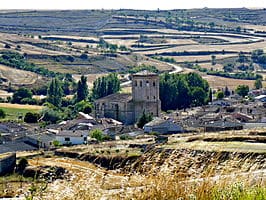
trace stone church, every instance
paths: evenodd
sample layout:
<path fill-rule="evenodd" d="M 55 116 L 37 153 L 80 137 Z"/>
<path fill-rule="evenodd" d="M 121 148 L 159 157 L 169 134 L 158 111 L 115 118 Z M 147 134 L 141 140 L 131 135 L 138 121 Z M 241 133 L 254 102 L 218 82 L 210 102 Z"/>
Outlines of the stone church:
<path fill-rule="evenodd" d="M 159 77 L 157 74 L 146 71 L 143 71 L 132 75 L 132 94 L 123 94 L 118 93 L 109 95 L 105 97 L 95 100 L 95 117 L 103 117 L 112 118 L 122 122 L 125 124 L 132 124 L 136 122 L 141 116 L 144 112 L 149 113 L 155 117 L 160 115 L 161 107 L 161 102 L 159 98 Z"/>

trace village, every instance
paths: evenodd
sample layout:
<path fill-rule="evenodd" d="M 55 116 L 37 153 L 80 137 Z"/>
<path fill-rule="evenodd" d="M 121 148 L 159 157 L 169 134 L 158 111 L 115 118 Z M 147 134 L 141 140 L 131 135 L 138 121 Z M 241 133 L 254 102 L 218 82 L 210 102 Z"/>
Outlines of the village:
<path fill-rule="evenodd" d="M 249 90 L 248 97 L 242 97 L 236 94 L 220 99 L 215 99 L 207 105 L 178 110 L 167 112 L 162 112 L 159 97 L 159 82 L 158 75 L 145 71 L 133 75 L 132 86 L 133 94 L 114 94 L 98 99 L 95 103 L 95 109 L 91 115 L 79 112 L 77 119 L 64 121 L 41 128 L 36 124 L 31 125 L 12 122 L 2 122 L 0 127 L 1 129 L 1 144 L 0 153 L 35 150 L 39 149 L 48 150 L 61 146 L 80 145 L 88 145 L 95 142 L 100 142 L 90 136 L 89 132 L 96 129 L 101 131 L 108 140 L 120 140 L 121 136 L 136 137 L 140 135 L 155 133 L 165 135 L 188 133 L 213 132 L 232 130 L 253 129 L 251 128 L 265 127 L 266 123 L 266 89 Z M 136 123 L 144 111 L 153 114 L 153 119 L 149 122 L 144 124 L 143 128 L 138 128 Z"/>
<path fill-rule="evenodd" d="M 196 199 L 203 200 L 234 199 L 238 200 L 253 199 L 266 199 L 266 54 L 265 9 L 233 8 L 224 9 L 202 8 L 201 9 L 151 10 L 112 9 L 72 10 L 0 10 L 0 198 L 8 198 L 16 200 L 53 199 L 57 200 L 118 199 Z"/>

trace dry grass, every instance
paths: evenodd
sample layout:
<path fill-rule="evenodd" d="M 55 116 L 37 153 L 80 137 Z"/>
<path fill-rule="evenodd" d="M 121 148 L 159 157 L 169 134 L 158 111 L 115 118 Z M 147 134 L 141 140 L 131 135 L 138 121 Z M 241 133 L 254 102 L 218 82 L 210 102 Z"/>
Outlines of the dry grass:
<path fill-rule="evenodd" d="M 165 56 L 169 58 L 174 58 L 176 62 L 190 62 L 203 61 L 210 62 L 211 60 L 211 55 L 204 55 L 199 56 Z M 216 59 L 221 59 L 235 57 L 238 55 L 236 54 L 226 54 L 224 55 L 216 55 Z"/>
<path fill-rule="evenodd" d="M 3 78 L 8 79 L 12 84 L 19 85 L 26 85 L 33 84 L 37 81 L 38 77 L 38 76 L 36 73 L 30 72 L 23 70 L 15 69 L 4 65 L 0 65 L 0 76 Z"/>
<path fill-rule="evenodd" d="M 18 104 L 4 103 L 0 103 L 0 108 L 8 108 L 23 109 L 29 109 L 36 110 L 40 110 L 44 108 L 43 106 L 33 105 L 26 105 Z"/>
<path fill-rule="evenodd" d="M 235 79 L 222 77 L 209 75 L 204 75 L 203 78 L 209 82 L 210 87 L 218 89 L 225 88 L 226 86 L 230 89 L 237 89 L 235 88 L 239 85 L 248 85 L 250 89 L 254 87 L 254 80 L 247 80 Z M 264 84 L 265 86 L 265 83 Z"/>

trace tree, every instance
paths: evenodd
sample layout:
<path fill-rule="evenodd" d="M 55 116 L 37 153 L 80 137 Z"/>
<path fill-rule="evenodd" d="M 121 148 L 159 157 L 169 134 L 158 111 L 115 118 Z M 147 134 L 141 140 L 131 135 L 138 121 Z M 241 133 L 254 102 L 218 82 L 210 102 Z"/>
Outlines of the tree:
<path fill-rule="evenodd" d="M 90 114 L 92 110 L 92 104 L 83 100 L 81 101 L 77 103 L 76 102 L 75 109 L 75 110 L 79 112 L 83 112 L 87 114 Z"/>
<path fill-rule="evenodd" d="M 88 94 L 88 90 L 87 79 L 86 77 L 82 75 L 80 80 L 78 81 L 77 90 L 77 102 L 84 100 L 87 100 Z"/>
<path fill-rule="evenodd" d="M 50 82 L 47 92 L 47 102 L 51 103 L 52 104 L 57 107 L 60 107 L 61 105 L 63 93 L 61 85 L 59 82 L 60 81 L 56 78 L 55 78 Z"/>
<path fill-rule="evenodd" d="M 45 108 L 47 109 L 42 110 L 41 115 L 42 115 L 41 119 L 46 122 L 51 123 L 55 123 L 61 119 L 62 119 L 61 113 L 57 111 L 50 108 Z"/>
<path fill-rule="evenodd" d="M 213 97 L 212 89 L 210 87 L 209 92 L 209 102 L 212 102 L 213 100 L 212 95 Z"/>
<path fill-rule="evenodd" d="M 28 165 L 28 160 L 26 158 L 22 157 L 19 161 L 17 167 L 17 171 L 21 173 L 23 173 L 23 172 Z"/>
<path fill-rule="evenodd" d="M 104 136 L 102 131 L 99 129 L 95 129 L 91 131 L 90 132 L 90 137 L 93 138 L 94 138 L 98 141 L 103 141 L 104 140 Z"/>
<path fill-rule="evenodd" d="M 219 99 L 223 99 L 224 97 L 224 92 L 222 91 L 218 91 L 216 94 L 216 98 Z"/>
<path fill-rule="evenodd" d="M 262 80 L 260 79 L 256 79 L 254 85 L 255 88 L 257 89 L 261 89 L 263 87 L 262 84 Z"/>
<path fill-rule="evenodd" d="M 216 65 L 216 56 L 215 55 L 211 55 L 211 61 L 212 65 Z"/>
<path fill-rule="evenodd" d="M 145 111 L 143 111 L 143 113 L 141 117 L 139 119 L 137 123 L 137 125 L 139 128 L 143 128 L 144 125 L 149 122 L 152 121 L 153 118 L 152 115 L 145 113 Z"/>
<path fill-rule="evenodd" d="M 117 92 L 120 90 L 120 82 L 117 76 L 117 74 L 113 73 L 107 76 L 101 77 L 95 80 L 93 84 L 92 95 L 94 99 L 97 99 Z"/>
<path fill-rule="evenodd" d="M 5 118 L 6 116 L 6 114 L 4 110 L 2 109 L 0 109 L 0 118 Z"/>
<path fill-rule="evenodd" d="M 12 99 L 12 103 L 20 103 L 18 104 L 22 103 L 21 101 L 26 98 L 32 99 L 32 93 L 29 89 L 25 88 L 20 88 L 13 94 Z"/>
<path fill-rule="evenodd" d="M 27 112 L 25 115 L 24 120 L 24 122 L 29 123 L 37 123 L 39 118 L 40 117 L 38 113 Z"/>
<path fill-rule="evenodd" d="M 244 97 L 248 94 L 249 90 L 249 86 L 245 85 L 240 85 L 236 88 L 235 92 L 239 95 L 243 97 Z"/>
<path fill-rule="evenodd" d="M 230 96 L 230 92 L 228 87 L 226 86 L 224 91 L 224 95 L 227 97 Z"/>
<path fill-rule="evenodd" d="M 201 105 L 207 103 L 209 96 L 208 98 L 209 87 L 208 83 L 197 74 L 195 73 L 191 73 L 187 74 L 164 74 L 160 76 L 160 99 L 162 103 L 162 110 L 167 111 L 167 110 L 184 109 L 188 107 L 192 104 L 197 105 Z"/>
<path fill-rule="evenodd" d="M 230 63 L 226 64 L 223 68 L 224 72 L 233 72 L 234 68 L 234 64 Z"/>

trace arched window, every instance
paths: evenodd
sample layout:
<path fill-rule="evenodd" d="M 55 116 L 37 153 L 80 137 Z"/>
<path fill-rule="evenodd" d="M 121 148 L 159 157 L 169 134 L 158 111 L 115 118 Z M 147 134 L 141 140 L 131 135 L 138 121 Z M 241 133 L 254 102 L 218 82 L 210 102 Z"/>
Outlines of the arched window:
<path fill-rule="evenodd" d="M 155 80 L 153 83 L 154 88 L 156 85 Z"/>
<path fill-rule="evenodd" d="M 137 88 L 137 81 L 135 81 L 135 85 Z"/>
<path fill-rule="evenodd" d="M 146 82 L 146 86 L 149 87 L 149 81 L 147 80 Z"/>
<path fill-rule="evenodd" d="M 142 81 L 140 81 L 140 87 L 142 87 Z"/>

